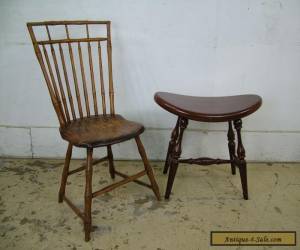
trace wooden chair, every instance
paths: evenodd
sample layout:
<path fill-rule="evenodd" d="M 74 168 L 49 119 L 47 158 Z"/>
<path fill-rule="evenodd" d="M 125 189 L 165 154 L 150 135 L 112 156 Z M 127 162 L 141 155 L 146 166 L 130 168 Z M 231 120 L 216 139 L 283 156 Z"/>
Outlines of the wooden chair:
<path fill-rule="evenodd" d="M 235 175 L 236 171 L 236 167 L 239 169 L 243 192 L 244 199 L 248 199 L 247 177 L 247 173 L 245 155 L 245 150 L 241 139 L 242 118 L 256 111 L 262 105 L 262 100 L 260 96 L 254 95 L 245 95 L 218 97 L 198 97 L 181 95 L 164 92 L 157 92 L 154 97 L 156 103 L 166 110 L 178 116 L 176 125 L 171 135 L 164 168 L 164 175 L 169 171 L 169 175 L 165 194 L 165 198 L 169 199 L 175 177 L 179 163 L 183 163 L 205 165 L 230 163 L 232 174 Z M 227 136 L 230 160 L 222 159 L 215 159 L 204 157 L 193 159 L 180 159 L 183 134 L 188 124 L 189 119 L 202 122 L 228 122 L 229 127 Z M 237 133 L 237 137 L 238 141 L 237 150 L 235 148 L 235 132 L 234 134 L 232 123 L 233 123 Z"/>
<path fill-rule="evenodd" d="M 69 143 L 62 175 L 58 199 L 60 203 L 64 200 L 71 208 L 84 222 L 85 240 L 89 242 L 92 222 L 91 213 L 92 199 L 129 182 L 134 182 L 152 189 L 157 199 L 160 199 L 159 189 L 148 161 L 145 150 L 139 136 L 144 131 L 144 127 L 140 124 L 126 120 L 122 116 L 115 114 L 112 66 L 112 57 L 110 21 L 48 21 L 46 22 L 32 22 L 27 24 L 37 58 L 42 70 L 60 126 L 60 135 Z M 138 149 L 144 164 L 144 169 L 131 177 L 114 169 L 112 145 L 135 138 Z M 85 169 L 86 180 L 84 198 L 85 202 L 83 213 L 64 195 L 68 176 Z M 114 179 L 116 174 L 124 179 L 114 183 L 98 191 L 92 192 L 92 179 L 93 165 L 108 159 L 110 176 Z M 73 170 L 69 170 L 73 146 L 87 148 L 87 158 L 86 165 Z M 93 149 L 98 147 L 107 147 L 107 157 L 92 161 Z M 105 30 L 103 36 L 92 36 L 90 28 Z M 137 178 L 148 175 L 151 184 L 144 183 Z M 109 89 L 109 111 L 107 111 L 107 102 L 105 90 L 107 84 Z M 71 28 L 77 30 L 83 30 L 84 35 L 76 33 L 73 38 Z M 45 32 L 45 39 L 38 39 L 39 34 Z M 64 38 L 53 38 L 58 33 Z M 86 78 L 86 70 L 91 74 Z M 76 72 L 80 67 L 80 74 Z M 106 60 L 102 59 L 106 56 Z M 101 97 L 101 101 L 97 100 Z"/>

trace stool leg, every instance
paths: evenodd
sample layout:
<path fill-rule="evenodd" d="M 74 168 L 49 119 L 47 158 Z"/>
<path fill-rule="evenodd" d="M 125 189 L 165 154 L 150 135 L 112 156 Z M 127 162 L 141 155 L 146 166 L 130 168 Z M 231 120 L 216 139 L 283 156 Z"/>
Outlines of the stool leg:
<path fill-rule="evenodd" d="M 151 184 L 152 189 L 158 201 L 159 199 L 160 201 L 160 195 L 159 188 L 154 177 L 153 171 L 150 165 L 143 145 L 141 141 L 139 136 L 138 135 L 135 139 L 138 149 L 138 150 L 143 161 L 146 172 Z"/>
<path fill-rule="evenodd" d="M 113 159 L 113 155 L 112 150 L 110 145 L 108 146 L 107 147 L 107 152 L 109 163 L 109 172 L 112 179 L 116 178 L 115 177 L 115 171 Z"/>
<path fill-rule="evenodd" d="M 65 160 L 64 166 L 61 179 L 61 183 L 59 191 L 59 195 L 58 202 L 61 203 L 65 194 L 65 190 L 68 176 L 69 169 L 71 157 L 72 155 L 72 149 L 73 145 L 70 143 L 69 143 L 66 155 Z"/>
<path fill-rule="evenodd" d="M 186 128 L 188 124 L 188 119 L 180 117 L 179 118 L 179 133 L 172 151 L 170 155 L 171 161 L 167 186 L 165 194 L 165 199 L 169 199 L 170 194 L 172 189 L 173 184 L 176 174 L 178 166 L 178 159 L 180 158 L 181 152 L 181 147 L 183 135 L 183 133 Z"/>
<path fill-rule="evenodd" d="M 243 196 L 245 200 L 248 200 L 248 195 L 247 176 L 247 165 L 245 159 L 245 151 L 244 147 L 242 143 L 241 132 L 242 124 L 242 120 L 240 119 L 234 121 L 234 125 L 237 132 L 238 142 L 237 153 L 239 168 L 240 175 L 243 192 Z"/>
<path fill-rule="evenodd" d="M 170 157 L 176 142 L 176 140 L 178 136 L 179 124 L 179 120 L 180 118 L 178 117 L 175 128 L 173 130 L 171 134 L 171 137 L 169 143 L 167 154 L 164 167 L 163 174 L 167 174 L 169 167 L 171 163 L 171 157 Z"/>
<path fill-rule="evenodd" d="M 91 148 L 87 148 L 87 163 L 85 172 L 86 176 L 85 197 L 84 195 L 85 200 L 84 211 L 84 223 L 85 237 L 85 241 L 89 241 L 90 239 L 91 225 L 91 215 L 92 195 L 92 170 L 93 172 L 92 165 L 92 159 L 93 149 Z"/>
<path fill-rule="evenodd" d="M 227 123 L 229 124 L 227 136 L 228 140 L 228 146 L 229 152 L 231 163 L 231 171 L 234 176 L 236 173 L 235 165 L 234 161 L 235 149 L 235 135 L 232 126 L 232 122 L 230 121 Z"/>

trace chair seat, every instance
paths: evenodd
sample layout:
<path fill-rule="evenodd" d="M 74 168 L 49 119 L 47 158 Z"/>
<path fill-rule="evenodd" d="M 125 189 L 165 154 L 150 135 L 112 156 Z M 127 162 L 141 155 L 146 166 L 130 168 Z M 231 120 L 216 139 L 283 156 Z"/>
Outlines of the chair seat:
<path fill-rule="evenodd" d="M 205 97 L 189 96 L 176 94 L 165 92 L 157 92 L 154 98 L 157 103 L 163 108 L 172 113 L 179 116 L 198 121 L 209 122 L 221 122 L 239 119 L 248 115 L 256 111 L 262 104 L 262 100 L 260 96 L 256 95 L 241 95 L 233 96 L 211 97 Z"/>
<path fill-rule="evenodd" d="M 95 116 L 83 118 L 72 121 L 64 127 L 60 129 L 61 137 L 74 145 L 81 147 L 97 147 L 110 145 L 124 141 L 135 137 L 142 133 L 144 129 L 143 125 L 124 119 L 121 115 L 107 115 L 105 116 L 101 115 L 99 116 Z"/>

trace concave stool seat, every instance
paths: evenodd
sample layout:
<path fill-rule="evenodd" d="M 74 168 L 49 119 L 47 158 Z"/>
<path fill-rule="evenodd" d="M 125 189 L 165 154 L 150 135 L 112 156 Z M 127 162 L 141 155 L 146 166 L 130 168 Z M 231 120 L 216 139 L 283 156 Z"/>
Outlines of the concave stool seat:
<path fill-rule="evenodd" d="M 137 136 L 141 134 L 144 130 L 143 125 L 125 119 L 120 115 L 101 115 L 97 116 L 87 117 L 72 121 L 64 127 L 60 129 L 60 131 L 62 138 L 70 142 L 74 145 L 81 147 L 95 147 L 111 145 L 117 143 L 128 140 Z"/>
<path fill-rule="evenodd" d="M 165 92 L 157 92 L 154 97 L 156 103 L 164 109 L 178 117 L 176 124 L 171 134 L 163 172 L 165 174 L 169 173 L 165 195 L 165 199 L 169 199 L 179 163 L 205 165 L 222 164 L 226 164 L 230 163 L 232 175 L 236 175 L 236 168 L 239 169 L 244 199 L 248 200 L 247 169 L 247 164 L 245 159 L 246 155 L 245 149 L 242 143 L 241 131 L 242 127 L 242 118 L 251 114 L 257 110 L 262 104 L 262 99 L 260 96 L 251 94 L 245 95 L 214 97 L 209 97 L 189 96 L 176 94 Z M 201 122 L 228 122 L 228 131 L 227 135 L 229 155 L 230 159 L 217 159 L 206 157 L 183 159 L 181 158 L 183 134 L 188 125 L 188 120 L 193 120 Z M 235 128 L 237 137 L 237 146 L 235 142 L 235 134 L 233 128 Z"/>
<path fill-rule="evenodd" d="M 157 92 L 154 97 L 156 102 L 163 108 L 172 113 L 179 116 L 198 121 L 209 122 L 222 122 L 231 120 L 235 119 L 239 119 L 248 115 L 254 112 L 261 106 L 262 100 L 260 96 L 256 95 L 239 95 L 233 96 L 211 97 L 202 97 L 182 95 L 165 92 Z"/>

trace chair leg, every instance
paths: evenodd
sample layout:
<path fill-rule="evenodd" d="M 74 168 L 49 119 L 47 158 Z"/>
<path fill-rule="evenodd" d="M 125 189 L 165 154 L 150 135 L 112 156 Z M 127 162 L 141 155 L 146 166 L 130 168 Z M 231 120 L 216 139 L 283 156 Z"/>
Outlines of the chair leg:
<path fill-rule="evenodd" d="M 139 136 L 138 135 L 135 139 L 138 149 L 140 155 L 143 161 L 146 172 L 151 184 L 152 188 L 153 191 L 158 201 L 159 199 L 160 201 L 160 195 L 159 188 L 157 184 L 154 176 L 153 171 L 150 165 L 143 145 L 141 141 Z"/>
<path fill-rule="evenodd" d="M 165 199 L 169 199 L 170 194 L 172 189 L 173 184 L 176 174 L 178 166 L 178 159 L 180 158 L 181 152 L 181 147 L 183 135 L 183 133 L 186 128 L 188 124 L 188 119 L 180 117 L 179 118 L 179 132 L 174 146 L 172 151 L 170 155 L 171 161 L 167 186 L 165 194 Z"/>
<path fill-rule="evenodd" d="M 90 239 L 91 225 L 91 215 L 92 195 L 92 175 L 93 171 L 92 164 L 92 159 L 93 149 L 91 148 L 87 148 L 87 163 L 85 172 L 86 176 L 85 197 L 84 195 L 85 200 L 84 209 L 84 223 L 85 237 L 85 241 L 89 241 Z"/>
<path fill-rule="evenodd" d="M 71 158 L 72 154 L 72 151 L 73 145 L 70 143 L 69 142 L 66 154 L 64 166 L 61 179 L 61 183 L 60 187 L 59 192 L 58 202 L 61 203 L 63 202 L 64 194 L 65 196 L 65 191 L 68 175 L 70 163 Z"/>
<path fill-rule="evenodd" d="M 235 135 L 232 126 L 232 122 L 230 121 L 228 122 L 229 126 L 227 135 L 228 141 L 228 146 L 229 152 L 231 163 L 231 171 L 234 176 L 236 173 L 235 165 L 234 161 L 235 151 Z"/>
<path fill-rule="evenodd" d="M 240 119 L 234 121 L 234 125 L 237 132 L 238 142 L 237 153 L 239 168 L 240 175 L 243 192 L 243 196 L 245 200 L 248 200 L 248 195 L 247 176 L 247 165 L 245 159 L 245 151 L 244 147 L 242 143 L 241 132 L 242 124 L 242 120 Z"/>
<path fill-rule="evenodd" d="M 173 130 L 171 134 L 171 138 L 170 139 L 167 153 L 164 167 L 163 174 L 167 174 L 169 167 L 171 163 L 171 153 L 173 150 L 176 140 L 178 136 L 179 120 L 180 118 L 178 117 L 175 128 Z"/>
<path fill-rule="evenodd" d="M 110 145 L 108 146 L 107 147 L 107 152 L 109 163 L 109 172 L 112 179 L 116 178 L 115 177 L 115 171 L 113 159 L 113 155 L 112 150 Z"/>

